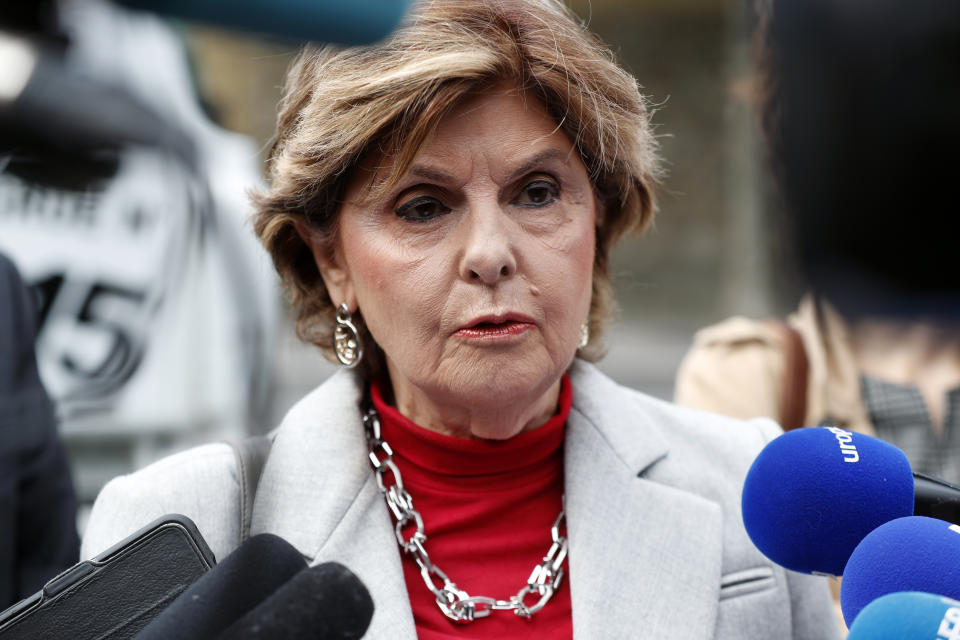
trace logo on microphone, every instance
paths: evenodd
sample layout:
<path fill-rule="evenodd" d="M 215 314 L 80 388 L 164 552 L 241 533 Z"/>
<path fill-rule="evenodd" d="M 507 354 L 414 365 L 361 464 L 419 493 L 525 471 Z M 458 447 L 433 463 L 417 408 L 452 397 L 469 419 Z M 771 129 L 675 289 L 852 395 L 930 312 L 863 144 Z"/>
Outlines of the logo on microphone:
<path fill-rule="evenodd" d="M 940 640 L 960 640 L 960 608 L 952 607 L 946 610 L 944 617 L 939 625 L 937 639 Z"/>
<path fill-rule="evenodd" d="M 836 427 L 828 427 L 827 429 L 834 434 L 839 444 L 845 462 L 850 463 L 855 463 L 859 461 L 859 455 L 857 449 L 852 443 L 852 435 L 848 432 Z"/>

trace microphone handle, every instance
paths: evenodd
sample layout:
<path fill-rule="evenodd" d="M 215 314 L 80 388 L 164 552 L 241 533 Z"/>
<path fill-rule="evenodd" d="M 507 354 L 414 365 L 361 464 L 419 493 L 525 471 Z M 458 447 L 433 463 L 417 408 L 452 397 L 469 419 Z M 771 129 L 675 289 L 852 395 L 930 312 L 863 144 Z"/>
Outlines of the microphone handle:
<path fill-rule="evenodd" d="M 945 481 L 922 473 L 914 472 L 914 515 L 927 516 L 960 525 L 960 486 L 954 485 Z"/>

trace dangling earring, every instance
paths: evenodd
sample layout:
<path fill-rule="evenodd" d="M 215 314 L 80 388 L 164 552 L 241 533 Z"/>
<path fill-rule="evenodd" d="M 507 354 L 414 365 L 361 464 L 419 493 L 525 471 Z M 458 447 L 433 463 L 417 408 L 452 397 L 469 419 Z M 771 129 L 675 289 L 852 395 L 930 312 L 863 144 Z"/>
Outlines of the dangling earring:
<path fill-rule="evenodd" d="M 358 331 L 352 321 L 352 317 L 348 307 L 344 302 L 338 306 L 336 313 L 336 325 L 333 338 L 333 343 L 337 359 L 346 369 L 354 368 L 361 360 L 363 356 L 363 349 Z"/>
<path fill-rule="evenodd" d="M 578 349 L 582 349 L 586 347 L 589 342 L 590 334 L 589 327 L 587 323 L 583 323 L 580 328 L 580 339 L 578 345 Z"/>

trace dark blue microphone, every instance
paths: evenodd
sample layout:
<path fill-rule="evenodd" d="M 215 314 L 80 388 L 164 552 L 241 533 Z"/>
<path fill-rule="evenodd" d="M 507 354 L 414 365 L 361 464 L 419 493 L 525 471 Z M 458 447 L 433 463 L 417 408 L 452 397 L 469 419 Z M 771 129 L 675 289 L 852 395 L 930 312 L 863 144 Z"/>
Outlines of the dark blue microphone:
<path fill-rule="evenodd" d="M 846 640 L 900 640 L 916 638 L 924 638 L 944 640 L 960 638 L 960 601 L 933 594 L 913 591 L 892 593 L 882 596 L 871 602 L 862 609 L 850 627 Z"/>
<path fill-rule="evenodd" d="M 894 446 L 872 437 L 835 428 L 816 428 L 795 429 L 774 439 L 758 454 L 747 474 L 742 495 L 743 521 L 749 537 L 761 552 L 777 564 L 794 571 L 839 576 L 854 548 L 869 532 L 885 522 L 914 513 L 914 478 L 907 457 Z"/>
<path fill-rule="evenodd" d="M 887 522 L 868 534 L 852 552 L 843 575 L 841 590 L 841 608 L 846 621 L 849 626 L 868 604 L 884 595 L 901 591 L 922 591 L 960 600 L 960 525 L 922 516 L 909 516 Z"/>
<path fill-rule="evenodd" d="M 134 640 L 208 640 L 216 636 L 263 601 L 307 566 L 303 557 L 294 547 L 280 537 L 270 534 L 259 534 L 246 541 L 184 591 L 137 635 Z"/>
<path fill-rule="evenodd" d="M 300 572 L 257 606 L 235 622 L 218 636 L 217 640 L 359 640 L 367 630 L 373 614 L 374 606 L 370 594 L 359 578 L 344 566 L 333 562 L 328 562 Z"/>

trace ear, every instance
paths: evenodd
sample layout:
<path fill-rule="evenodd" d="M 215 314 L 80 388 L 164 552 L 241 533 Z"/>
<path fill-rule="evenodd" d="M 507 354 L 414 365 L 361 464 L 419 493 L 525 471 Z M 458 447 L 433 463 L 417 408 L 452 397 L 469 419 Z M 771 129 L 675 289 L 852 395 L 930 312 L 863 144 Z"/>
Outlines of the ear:
<path fill-rule="evenodd" d="M 337 246 L 331 251 L 319 240 L 317 232 L 304 221 L 298 220 L 294 222 L 297 234 L 310 249 L 318 269 L 332 301 L 335 307 L 344 302 L 352 312 L 356 310 L 357 304 L 349 267 L 343 259 Z"/>

